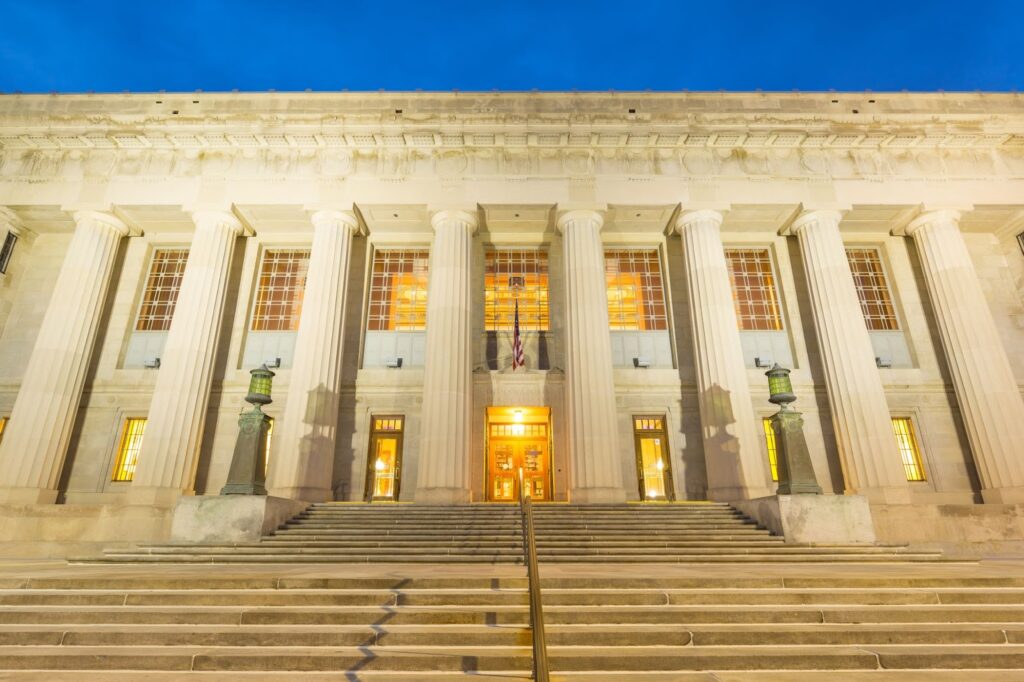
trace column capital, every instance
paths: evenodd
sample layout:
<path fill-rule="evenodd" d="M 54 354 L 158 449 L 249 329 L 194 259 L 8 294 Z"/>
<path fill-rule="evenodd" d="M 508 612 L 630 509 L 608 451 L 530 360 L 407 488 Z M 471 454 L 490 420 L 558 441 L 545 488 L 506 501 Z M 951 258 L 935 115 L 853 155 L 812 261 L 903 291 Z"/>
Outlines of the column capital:
<path fill-rule="evenodd" d="M 359 230 L 360 224 L 353 212 L 333 209 L 325 209 L 314 212 L 310 217 L 311 222 L 316 228 L 327 227 L 336 227 L 341 228 L 346 227 L 354 232 Z"/>
<path fill-rule="evenodd" d="M 724 219 L 724 213 L 718 210 L 710 209 L 693 209 L 689 210 L 685 209 L 681 210 L 676 219 L 675 224 L 675 231 L 680 235 L 687 225 L 699 222 L 710 221 L 714 223 L 716 228 L 720 227 Z"/>
<path fill-rule="evenodd" d="M 107 212 L 91 210 L 79 210 L 74 213 L 74 218 L 76 225 L 86 224 L 95 227 L 103 227 L 114 232 L 119 236 L 123 237 L 132 235 L 133 231 L 121 220 L 112 214 Z"/>
<path fill-rule="evenodd" d="M 822 223 L 828 223 L 838 225 L 844 213 L 840 210 L 829 208 L 822 209 L 810 209 L 801 211 L 799 215 L 787 226 L 780 230 L 780 234 L 785 235 L 796 234 L 810 226 Z"/>
<path fill-rule="evenodd" d="M 564 234 L 566 226 L 571 223 L 584 222 L 592 222 L 597 224 L 599 230 L 603 228 L 604 224 L 604 211 L 591 208 L 576 208 L 559 212 L 556 223 L 556 227 L 560 233 Z"/>
<path fill-rule="evenodd" d="M 937 222 L 950 222 L 958 226 L 962 214 L 959 210 L 948 208 L 942 208 L 940 209 L 927 210 L 914 219 L 904 227 L 893 230 L 893 236 L 912 236 L 917 231 L 922 228 Z"/>
<path fill-rule="evenodd" d="M 479 226 L 479 221 L 476 212 L 462 208 L 455 207 L 453 208 L 440 208 L 431 212 L 431 226 L 436 231 L 440 226 L 454 222 L 463 223 L 469 226 L 471 234 L 475 233 Z"/>
<path fill-rule="evenodd" d="M 229 211 L 200 209 L 192 212 L 191 216 L 197 227 L 213 227 L 227 230 L 238 236 L 245 234 L 247 237 L 251 233 L 235 215 Z"/>
<path fill-rule="evenodd" d="M 6 207 L 0 206 L 0 228 L 4 228 L 18 236 L 22 236 L 26 230 L 19 216 L 12 210 Z"/>

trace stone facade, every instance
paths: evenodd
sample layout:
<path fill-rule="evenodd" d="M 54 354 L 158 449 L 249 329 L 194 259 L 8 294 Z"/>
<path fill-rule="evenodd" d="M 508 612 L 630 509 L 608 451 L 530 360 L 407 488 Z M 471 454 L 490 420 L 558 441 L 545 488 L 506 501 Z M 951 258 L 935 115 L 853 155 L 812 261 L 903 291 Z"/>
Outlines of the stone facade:
<path fill-rule="evenodd" d="M 863 493 L 874 505 L 1016 503 L 1024 498 L 1021 427 L 1024 422 L 1024 255 L 1016 237 L 1024 228 L 1024 119 L 1016 94 L 462 94 L 205 94 L 0 96 L 0 232 L 19 236 L 6 274 L 0 276 L 0 418 L 9 417 L 0 446 L 0 504 L 31 504 L 171 506 L 180 494 L 216 494 L 226 477 L 253 358 L 284 353 L 267 413 L 276 419 L 268 485 L 287 498 L 363 500 L 374 416 L 404 417 L 401 500 L 445 502 L 488 500 L 486 414 L 492 406 L 549 407 L 553 499 L 601 502 L 640 498 L 633 417 L 652 414 L 664 418 L 675 499 L 753 499 L 771 491 L 761 419 L 774 413 L 750 344 L 759 344 L 790 367 L 817 478 L 827 494 Z M 386 247 L 431 249 L 428 322 L 420 363 L 411 354 L 400 369 L 363 361 L 377 351 L 366 329 L 373 253 Z M 668 322 L 666 350 L 645 368 L 629 366 L 631 340 L 610 336 L 601 273 L 602 249 L 656 248 L 660 260 Z M 525 335 L 527 366 L 510 370 L 511 334 L 484 330 L 484 253 L 494 248 L 541 248 L 549 260 L 550 329 Z M 290 347 L 251 328 L 262 253 L 280 247 L 311 249 L 305 313 Z M 159 370 L 132 361 L 133 330 L 153 250 L 193 245 Z M 770 253 L 784 328 L 769 338 L 738 337 L 721 250 L 757 247 Z M 877 248 L 891 292 L 900 333 L 866 335 L 843 247 Z M 150 418 L 133 483 L 110 480 L 125 418 Z M 890 416 L 912 419 L 926 480 L 908 483 L 887 421 Z"/>

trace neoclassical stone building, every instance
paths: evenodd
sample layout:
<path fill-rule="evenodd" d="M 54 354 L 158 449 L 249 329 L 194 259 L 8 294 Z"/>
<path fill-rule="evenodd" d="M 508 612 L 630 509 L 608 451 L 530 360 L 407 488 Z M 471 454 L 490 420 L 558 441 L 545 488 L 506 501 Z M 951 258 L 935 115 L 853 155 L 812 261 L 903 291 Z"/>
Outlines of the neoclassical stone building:
<path fill-rule="evenodd" d="M 8 541 L 34 534 L 63 542 L 52 523 L 83 537 L 156 538 L 181 495 L 217 494 L 226 478 L 250 370 L 266 362 L 276 371 L 268 487 L 277 496 L 304 500 L 474 502 L 513 500 L 520 466 L 535 499 L 581 503 L 756 498 L 773 493 L 774 445 L 763 420 L 773 413 L 763 371 L 774 362 L 790 368 L 818 481 L 827 493 L 865 496 L 882 517 L 925 519 L 946 504 L 974 510 L 1024 502 L 1024 114 L 1017 94 L 397 93 L 162 94 L 0 96 L 0 101 L 0 371 L 0 503 Z M 514 327 L 518 316 L 526 366 L 512 369 Z"/>

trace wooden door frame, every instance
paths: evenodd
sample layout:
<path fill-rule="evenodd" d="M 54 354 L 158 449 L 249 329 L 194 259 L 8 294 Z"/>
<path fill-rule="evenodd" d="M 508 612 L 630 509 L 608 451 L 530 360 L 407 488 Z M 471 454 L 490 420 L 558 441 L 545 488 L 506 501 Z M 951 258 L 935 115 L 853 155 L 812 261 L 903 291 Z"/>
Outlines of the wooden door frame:
<path fill-rule="evenodd" d="M 552 429 L 552 410 L 550 406 L 523 405 L 525 409 L 546 409 L 546 428 L 547 466 L 546 482 L 548 493 L 547 499 L 539 503 L 555 501 L 554 478 L 554 445 Z M 485 501 L 490 502 L 507 502 L 503 500 L 493 500 L 491 469 L 491 428 L 490 408 L 519 407 L 515 406 L 492 405 L 486 407 L 484 411 L 484 450 L 483 455 L 485 460 L 484 477 Z M 515 477 L 514 487 L 518 488 L 518 477 Z M 494 423 L 507 423 L 497 421 Z"/>
<path fill-rule="evenodd" d="M 398 501 L 400 492 L 403 452 L 404 447 L 405 419 L 404 415 L 371 415 L 370 420 L 371 429 L 368 443 L 367 460 L 367 467 L 364 490 L 364 501 L 368 503 L 377 502 Z M 395 478 L 394 496 L 390 498 L 377 498 L 372 495 L 376 474 L 374 453 L 377 440 L 383 437 L 396 439 Z M 378 419 L 400 419 L 403 427 L 398 431 L 376 430 L 374 425 Z"/>
<path fill-rule="evenodd" d="M 667 435 L 667 421 L 664 415 L 643 414 L 631 415 L 631 424 L 634 435 L 634 452 L 637 470 L 638 490 L 641 502 L 651 501 L 646 495 L 642 457 L 640 442 L 643 437 L 660 437 L 663 443 L 662 456 L 664 467 L 662 471 L 663 483 L 665 490 L 665 502 L 671 502 L 675 501 L 674 477 L 672 471 L 671 452 Z M 656 419 L 661 421 L 662 429 L 658 430 L 653 429 L 641 430 L 636 428 L 636 419 Z"/>

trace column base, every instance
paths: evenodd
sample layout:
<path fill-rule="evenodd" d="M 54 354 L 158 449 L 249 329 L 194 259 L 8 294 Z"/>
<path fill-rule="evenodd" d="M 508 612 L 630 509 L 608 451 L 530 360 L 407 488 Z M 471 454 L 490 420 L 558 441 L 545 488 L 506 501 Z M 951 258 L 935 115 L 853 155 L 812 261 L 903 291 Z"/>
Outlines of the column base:
<path fill-rule="evenodd" d="M 776 535 L 784 537 L 786 543 L 816 543 L 875 544 L 876 538 L 869 502 L 865 497 L 858 495 L 831 495 L 808 494 L 804 495 L 776 495 L 750 500 L 734 502 L 732 506 L 749 516 Z"/>
<path fill-rule="evenodd" d="M 471 492 L 469 489 L 457 488 L 438 488 L 418 488 L 415 493 L 414 498 L 415 503 L 420 504 L 450 505 L 467 504 L 471 502 Z"/>
<path fill-rule="evenodd" d="M 333 490 L 329 488 L 311 487 L 294 487 L 269 488 L 267 494 L 277 497 L 308 502 L 326 502 L 334 500 L 334 494 Z"/>
<path fill-rule="evenodd" d="M 129 490 L 126 496 L 126 504 L 133 505 L 163 507 L 173 507 L 181 497 L 192 497 L 192 491 L 184 492 L 177 488 L 169 487 L 146 486 L 137 488 L 133 486 Z"/>
<path fill-rule="evenodd" d="M 767 486 L 754 488 L 746 487 L 727 487 L 709 488 L 707 491 L 707 498 L 709 501 L 722 502 L 731 502 L 755 499 L 772 496 L 774 491 Z"/>
<path fill-rule="evenodd" d="M 625 490 L 611 487 L 605 488 L 594 488 L 575 488 L 570 490 L 569 497 L 570 503 L 575 504 L 587 505 L 598 504 L 625 504 L 626 500 Z"/>
<path fill-rule="evenodd" d="M 888 487 L 865 488 L 847 492 L 847 496 L 863 496 L 872 504 L 899 505 L 912 503 L 912 495 L 909 486 L 886 486 Z"/>
<path fill-rule="evenodd" d="M 1002 488 L 995 488 L 983 489 L 981 493 L 984 504 L 1024 504 L 1024 487 L 1004 487 Z"/>
<path fill-rule="evenodd" d="M 55 504 L 59 493 L 57 490 L 23 487 L 0 487 L 0 504 Z"/>
<path fill-rule="evenodd" d="M 254 542 L 278 529 L 284 523 L 308 507 L 308 503 L 300 501 L 267 496 L 222 495 L 218 496 L 191 496 L 179 498 L 173 512 L 170 538 L 172 542 L 201 544 L 215 543 Z"/>

